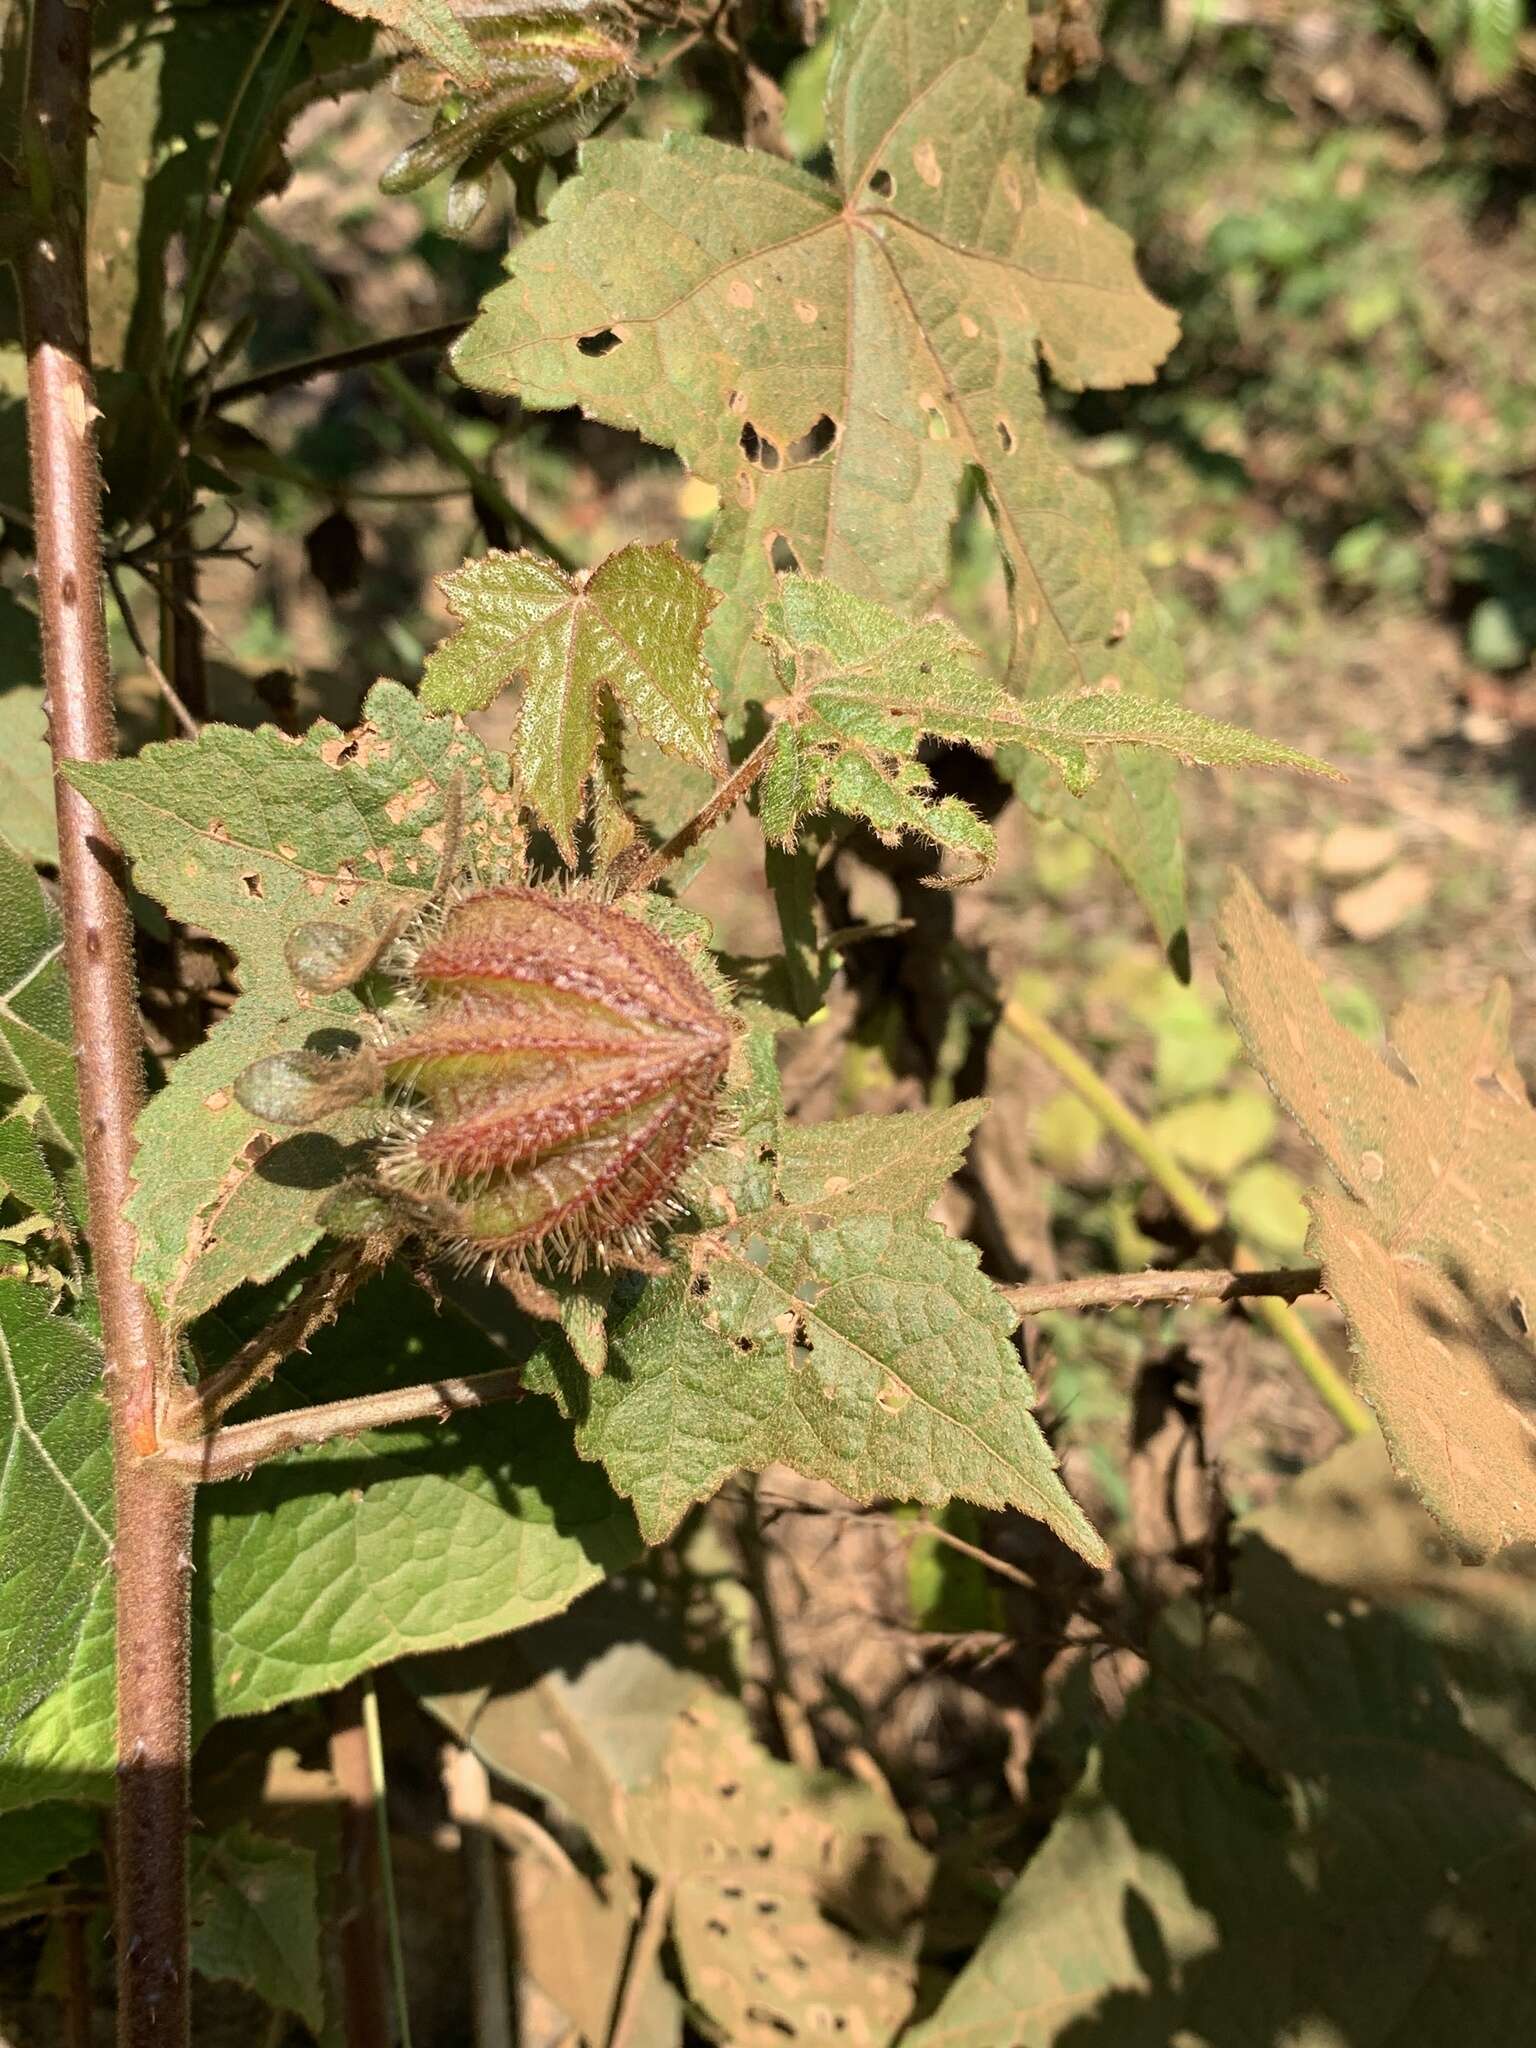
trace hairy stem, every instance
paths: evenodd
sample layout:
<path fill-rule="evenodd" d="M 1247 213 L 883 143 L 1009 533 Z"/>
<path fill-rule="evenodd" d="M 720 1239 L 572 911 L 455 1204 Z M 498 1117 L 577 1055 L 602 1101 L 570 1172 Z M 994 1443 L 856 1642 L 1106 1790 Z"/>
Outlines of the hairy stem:
<path fill-rule="evenodd" d="M 730 776 L 722 782 L 701 809 L 637 867 L 619 877 L 621 890 L 636 893 L 647 890 L 669 867 L 689 852 L 745 798 L 766 770 L 771 757 L 774 734 L 773 728 Z"/>
<path fill-rule="evenodd" d="M 394 1424 L 432 1419 L 444 1422 L 454 1414 L 518 1398 L 522 1391 L 520 1368 L 503 1368 L 468 1378 L 450 1378 L 309 1407 L 218 1430 L 202 1441 L 165 1443 L 157 1462 L 181 1480 L 212 1482 L 241 1477 L 276 1456 Z"/>
<path fill-rule="evenodd" d="M 1320 1269 L 1314 1267 L 1275 1271 L 1214 1270 L 1184 1271 L 1154 1269 L 1139 1273 L 1105 1275 L 1070 1281 L 1001 1287 L 1001 1291 L 1020 1315 L 1036 1315 L 1056 1311 L 1077 1311 L 1157 1304 L 1182 1305 L 1199 1301 L 1227 1302 L 1272 1296 L 1288 1301 L 1323 1291 Z"/>
<path fill-rule="evenodd" d="M 99 479 L 84 270 L 85 154 L 89 125 L 90 9 L 64 0 L 35 0 L 24 119 L 33 219 L 18 265 L 28 368 L 28 419 L 45 679 L 54 762 L 65 955 L 71 998 L 94 1274 L 98 1293 L 114 1451 L 118 1772 L 115 1889 L 120 2048 L 184 2048 L 188 2040 L 186 1866 L 191 1495 L 152 1459 L 167 1353 L 151 1303 L 134 1276 L 135 1238 L 123 1211 L 132 1186 L 133 1124 L 143 1091 L 130 924 L 119 853 L 91 807 L 59 773 L 67 762 L 110 760 L 116 745 L 103 598 Z"/>
<path fill-rule="evenodd" d="M 370 1239 L 347 1247 L 310 1277 L 294 1302 L 220 1368 L 174 1393 L 168 1408 L 164 1435 L 185 1442 L 199 1441 L 213 1431 L 227 1411 L 250 1392 L 271 1378 L 286 1358 L 306 1348 L 311 1338 L 334 1321 L 341 1308 L 387 1263 L 394 1241 Z"/>
<path fill-rule="evenodd" d="M 1139 1160 L 1192 1232 L 1219 1248 L 1240 1269 L 1258 1262 L 1241 1253 L 1221 1210 L 1173 1159 L 1152 1130 L 1049 1023 L 1019 1001 L 1008 1001 L 1000 1012 L 1003 1026 L 1038 1052 Z M 1374 1420 L 1288 1301 L 1260 1294 L 1248 1310 L 1280 1340 L 1330 1412 L 1351 1435 L 1369 1434 Z"/>

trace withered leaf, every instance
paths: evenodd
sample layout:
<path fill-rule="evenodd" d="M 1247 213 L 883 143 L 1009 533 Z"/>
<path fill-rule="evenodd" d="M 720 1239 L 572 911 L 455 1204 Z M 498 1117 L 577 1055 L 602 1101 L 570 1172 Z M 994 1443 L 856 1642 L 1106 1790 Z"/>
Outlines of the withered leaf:
<path fill-rule="evenodd" d="M 1314 968 L 1246 881 L 1239 878 L 1222 912 L 1223 978 L 1235 1022 L 1253 1059 L 1337 1176 L 1342 1189 L 1313 1192 L 1311 1246 L 1349 1323 L 1357 1386 L 1377 1414 L 1395 1461 L 1457 1543 L 1474 1556 L 1536 1538 L 1536 1124 L 1523 1083 L 1508 1054 L 1509 991 L 1497 984 L 1480 1009 L 1408 1003 L 1393 1021 L 1389 1056 L 1381 1057 L 1333 1019 Z"/>

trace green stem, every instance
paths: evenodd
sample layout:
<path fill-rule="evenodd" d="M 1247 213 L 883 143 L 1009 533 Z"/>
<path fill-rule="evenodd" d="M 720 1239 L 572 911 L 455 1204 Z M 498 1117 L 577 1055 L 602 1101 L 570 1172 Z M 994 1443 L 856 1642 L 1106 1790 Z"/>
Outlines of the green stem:
<path fill-rule="evenodd" d="M 1016 999 L 1005 1004 L 1000 1015 L 1004 1027 L 1038 1053 L 1141 1163 L 1191 1231 L 1199 1237 L 1225 1246 L 1235 1267 L 1258 1264 L 1250 1255 L 1239 1253 L 1224 1213 L 1179 1165 L 1148 1126 L 1051 1025 Z M 1375 1426 L 1369 1410 L 1361 1403 L 1290 1303 L 1267 1296 L 1244 1302 L 1245 1311 L 1266 1325 L 1283 1345 L 1336 1420 L 1353 1436 L 1369 1434 Z"/>
<path fill-rule="evenodd" d="M 363 1680 L 362 1705 L 380 1849 L 380 1879 L 397 2010 L 400 2048 L 412 2048 L 406 1980 L 388 1826 L 385 1771 L 376 1687 L 371 1673 Z"/>
<path fill-rule="evenodd" d="M 431 406 L 392 361 L 368 361 L 367 372 L 410 422 L 420 437 L 446 465 L 464 477 L 476 502 L 510 532 L 570 570 L 575 564 L 514 504 L 496 480 L 461 448 Z M 254 215 L 246 224 L 263 249 L 287 270 L 321 316 L 352 345 L 362 346 L 371 339 L 352 318 L 310 259 L 267 223 Z"/>

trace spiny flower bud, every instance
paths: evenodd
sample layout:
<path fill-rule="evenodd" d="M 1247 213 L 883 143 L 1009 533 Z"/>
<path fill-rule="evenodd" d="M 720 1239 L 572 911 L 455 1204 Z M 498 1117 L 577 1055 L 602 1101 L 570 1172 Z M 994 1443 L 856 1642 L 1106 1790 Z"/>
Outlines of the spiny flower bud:
<path fill-rule="evenodd" d="M 594 900 L 512 885 L 471 895 L 447 910 L 439 929 L 419 946 L 408 973 L 417 996 L 404 1031 L 377 1055 L 391 1082 L 407 1094 L 381 1173 L 432 1233 L 492 1259 L 514 1283 L 530 1261 L 549 1259 L 577 1274 L 592 1260 L 644 1266 L 650 1264 L 648 1226 L 672 1201 L 681 1175 L 712 1135 L 734 1034 L 706 984 L 677 948 L 636 917 Z"/>

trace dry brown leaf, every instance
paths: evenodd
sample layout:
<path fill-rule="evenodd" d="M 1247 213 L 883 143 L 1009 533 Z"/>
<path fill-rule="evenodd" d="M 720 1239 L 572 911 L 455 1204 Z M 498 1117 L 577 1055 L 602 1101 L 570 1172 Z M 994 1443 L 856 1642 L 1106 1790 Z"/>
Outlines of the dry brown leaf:
<path fill-rule="evenodd" d="M 1395 1462 L 1464 1551 L 1484 1556 L 1511 1542 L 1536 1540 L 1536 1349 L 1529 1334 L 1536 1311 L 1536 1117 L 1508 1050 L 1508 989 L 1497 983 L 1480 1010 L 1407 1004 L 1394 1021 L 1390 1051 L 1382 1058 L 1332 1018 L 1317 973 L 1245 879 L 1239 878 L 1222 912 L 1223 978 L 1234 1020 L 1254 1060 L 1343 1184 L 1341 1192 L 1315 1192 L 1310 1245 L 1348 1322 L 1358 1388 L 1376 1412 Z"/>
<path fill-rule="evenodd" d="M 629 1807 L 636 1858 L 674 1889 L 672 1932 L 691 1994 L 738 2048 L 782 2048 L 786 2040 L 835 2038 L 847 2048 L 881 2048 L 896 2038 L 911 2012 L 916 1987 L 915 1920 L 927 1889 L 929 1858 L 912 1839 L 895 1806 L 865 1785 L 776 1762 L 756 1745 L 739 1706 L 704 1691 L 678 1718 L 662 1773 Z"/>

